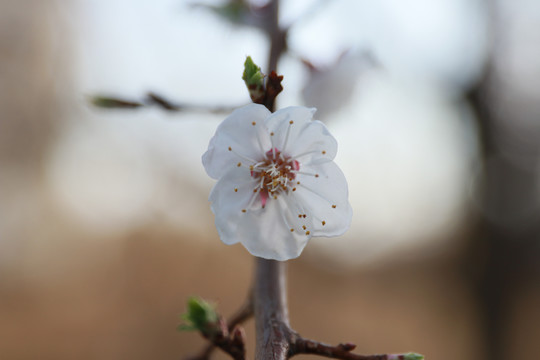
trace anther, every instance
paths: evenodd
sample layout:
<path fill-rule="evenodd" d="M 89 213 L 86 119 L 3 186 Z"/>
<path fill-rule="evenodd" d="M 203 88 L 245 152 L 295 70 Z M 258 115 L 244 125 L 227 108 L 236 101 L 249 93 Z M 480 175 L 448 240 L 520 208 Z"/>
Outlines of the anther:
<path fill-rule="evenodd" d="M 242 209 L 242 212 L 245 213 L 246 213 L 247 210 L 246 209 Z"/>
<path fill-rule="evenodd" d="M 324 149 L 322 152 L 323 155 L 327 153 L 326 152 Z"/>
<path fill-rule="evenodd" d="M 305 235 L 309 235 L 310 233 L 310 231 L 306 231 L 305 234 Z"/>
<path fill-rule="evenodd" d="M 326 223 L 323 219 L 322 224 L 323 227 Z"/>
<path fill-rule="evenodd" d="M 270 136 L 274 136 L 274 132 L 272 132 L 271 131 Z"/>
<path fill-rule="evenodd" d="M 235 187 L 234 192 L 238 192 L 238 188 L 236 188 Z"/>
<path fill-rule="evenodd" d="M 252 125 L 255 126 L 256 124 L 255 120 L 254 122 L 253 120 Z"/>
<path fill-rule="evenodd" d="M 240 161 L 237 165 L 237 167 L 241 167 L 242 165 Z"/>
<path fill-rule="evenodd" d="M 299 213 L 298 218 L 302 218 L 302 214 L 300 214 Z"/>
<path fill-rule="evenodd" d="M 292 228 L 289 230 L 292 232 L 294 232 L 294 229 Z"/>
<path fill-rule="evenodd" d="M 335 210 L 336 206 L 337 205 L 332 205 L 332 209 L 333 207 Z"/>
<path fill-rule="evenodd" d="M 295 186 L 292 190 L 292 191 L 296 191 L 296 187 Z"/>
<path fill-rule="evenodd" d="M 290 120 L 289 123 L 290 124 L 292 125 L 294 122 L 293 120 Z"/>
<path fill-rule="evenodd" d="M 232 149 L 229 145 L 228 150 L 231 151 L 232 151 Z"/>
<path fill-rule="evenodd" d="M 318 178 L 319 176 L 319 174 L 315 174 L 315 177 Z"/>
<path fill-rule="evenodd" d="M 302 226 L 303 230 L 306 230 L 306 226 L 304 225 Z"/>
<path fill-rule="evenodd" d="M 306 218 L 306 214 L 303 214 L 302 217 L 305 218 Z"/>

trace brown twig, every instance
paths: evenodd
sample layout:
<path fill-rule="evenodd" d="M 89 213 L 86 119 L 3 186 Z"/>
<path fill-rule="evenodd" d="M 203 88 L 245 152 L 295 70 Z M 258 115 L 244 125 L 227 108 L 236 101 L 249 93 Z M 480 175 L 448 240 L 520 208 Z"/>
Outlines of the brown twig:
<path fill-rule="evenodd" d="M 289 357 L 300 354 L 312 354 L 336 359 L 349 360 L 379 360 L 400 359 L 404 359 L 404 355 L 389 355 L 385 354 L 377 355 L 361 355 L 352 353 L 350 352 L 356 348 L 356 345 L 351 343 L 346 343 L 335 346 L 329 345 L 317 341 L 301 338 L 303 337 L 297 336 L 289 351 Z"/>
<path fill-rule="evenodd" d="M 214 346 L 218 347 L 231 356 L 234 360 L 245 360 L 245 334 L 243 329 L 239 327 L 234 327 L 232 334 L 229 330 L 225 320 L 221 317 L 217 323 L 208 324 L 208 328 L 201 331 L 203 336 L 209 340 Z"/>
<path fill-rule="evenodd" d="M 111 109 L 138 109 L 144 107 L 156 107 L 169 112 L 200 112 L 222 114 L 230 113 L 239 106 L 210 106 L 193 104 L 179 103 L 168 100 L 164 97 L 153 92 L 147 92 L 143 99 L 139 100 L 113 96 L 97 95 L 90 98 L 90 102 L 97 107 Z"/>

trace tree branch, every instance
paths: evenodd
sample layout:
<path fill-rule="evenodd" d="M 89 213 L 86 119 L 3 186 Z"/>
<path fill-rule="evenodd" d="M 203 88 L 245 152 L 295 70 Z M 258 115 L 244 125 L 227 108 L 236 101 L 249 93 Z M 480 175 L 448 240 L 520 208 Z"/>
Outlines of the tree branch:
<path fill-rule="evenodd" d="M 247 298 L 243 305 L 231 316 L 227 322 L 227 330 L 234 335 L 234 331 L 242 331 L 244 330 L 237 326 L 243 323 L 253 316 L 254 312 L 253 297 L 253 290 L 250 290 L 248 294 Z M 210 339 L 210 342 L 201 350 L 199 354 L 186 358 L 186 360 L 208 360 L 215 348 L 219 346 Z M 241 337 L 245 337 L 243 333 Z"/>
<path fill-rule="evenodd" d="M 286 263 L 272 260 L 268 260 L 256 257 L 254 287 L 254 302 L 256 337 L 256 360 L 284 360 L 288 358 L 291 337 L 292 333 L 289 326 L 288 312 L 286 294 Z"/>
<path fill-rule="evenodd" d="M 231 112 L 239 106 L 209 106 L 183 103 L 173 102 L 154 92 L 147 92 L 143 99 L 129 99 L 122 97 L 99 95 L 92 96 L 89 101 L 96 107 L 111 109 L 136 109 L 144 107 L 157 107 L 163 110 L 171 112 L 201 112 L 221 114 Z"/>
<path fill-rule="evenodd" d="M 298 335 L 294 342 L 291 345 L 289 352 L 289 357 L 300 354 L 312 354 L 330 358 L 346 360 L 396 360 L 415 359 L 422 356 L 413 353 L 405 354 L 387 354 L 367 355 L 363 355 L 351 353 L 356 347 L 356 345 L 351 343 L 346 343 L 335 346 L 328 345 L 317 341 L 302 338 Z"/>

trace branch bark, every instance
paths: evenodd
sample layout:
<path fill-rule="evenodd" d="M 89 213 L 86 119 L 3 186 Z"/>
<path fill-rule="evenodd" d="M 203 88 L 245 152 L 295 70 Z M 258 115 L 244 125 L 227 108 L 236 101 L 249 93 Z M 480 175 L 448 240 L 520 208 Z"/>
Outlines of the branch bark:
<path fill-rule="evenodd" d="M 256 258 L 255 270 L 254 301 L 256 336 L 256 345 L 255 360 L 284 360 L 288 358 L 290 345 L 291 331 L 289 324 L 286 289 L 286 263 L 272 260 L 268 260 L 260 258 Z"/>

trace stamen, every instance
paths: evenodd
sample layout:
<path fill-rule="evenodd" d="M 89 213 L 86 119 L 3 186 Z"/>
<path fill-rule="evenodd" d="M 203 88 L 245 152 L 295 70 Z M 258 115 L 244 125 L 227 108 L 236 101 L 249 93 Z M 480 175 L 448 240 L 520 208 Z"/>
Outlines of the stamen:
<path fill-rule="evenodd" d="M 305 234 L 305 235 L 309 235 L 310 233 L 310 231 L 306 231 Z"/>
<path fill-rule="evenodd" d="M 310 173 L 297 170 L 292 170 L 289 172 L 296 174 L 304 175 L 309 176 L 313 176 L 317 178 L 319 177 L 319 174 L 314 173 Z"/>
<path fill-rule="evenodd" d="M 273 138 L 274 133 L 272 132 L 269 134 L 271 135 L 270 139 L 271 145 L 272 157 L 275 162 L 276 159 L 276 149 L 274 145 Z"/>
<path fill-rule="evenodd" d="M 332 204 L 332 202 L 328 199 L 317 192 L 302 184 L 297 184 L 302 188 L 307 190 L 314 194 L 320 198 L 324 200 L 330 204 Z M 337 205 L 332 205 L 333 208 L 337 207 L 335 206 Z"/>
<path fill-rule="evenodd" d="M 289 122 L 289 126 L 287 128 L 286 134 L 283 146 L 281 151 L 282 153 L 286 151 L 287 143 L 288 145 L 288 140 L 290 132 L 291 127 L 294 122 L 292 120 L 290 121 Z"/>
<path fill-rule="evenodd" d="M 255 120 L 254 122 L 253 120 L 252 125 L 255 126 L 256 124 Z"/>
<path fill-rule="evenodd" d="M 283 220 L 286 226 L 289 227 L 291 232 L 294 232 L 294 226 L 292 226 L 291 222 L 287 217 L 288 212 L 284 211 L 282 211 L 280 212 Z M 277 201 L 281 201 L 285 202 L 282 204 L 280 204 L 286 208 L 290 208 L 289 204 L 287 203 L 287 199 L 284 197 L 280 197 L 280 200 Z"/>
<path fill-rule="evenodd" d="M 257 142 L 259 146 L 260 150 L 263 155 L 265 160 L 267 160 L 268 159 L 266 153 L 267 152 L 265 152 L 260 139 L 258 133 L 256 133 L 255 136 L 257 140 Z"/>
<path fill-rule="evenodd" d="M 242 209 L 242 212 L 245 213 L 248 211 L 246 210 L 251 208 L 257 196 L 257 192 L 255 191 L 252 195 L 248 204 L 246 208 L 246 209 L 244 209 Z"/>
<path fill-rule="evenodd" d="M 237 152 L 229 146 L 228 149 L 228 150 L 232 152 L 237 156 L 244 160 L 254 164 L 258 162 L 248 157 L 242 155 Z"/>
<path fill-rule="evenodd" d="M 322 222 L 322 226 L 325 226 L 326 222 L 326 221 L 323 220 Z"/>
<path fill-rule="evenodd" d="M 320 152 L 317 150 L 311 150 L 313 151 L 308 151 L 291 157 L 291 160 L 297 160 L 297 159 L 310 154 L 316 153 Z M 325 153 L 324 151 L 323 155 Z"/>

